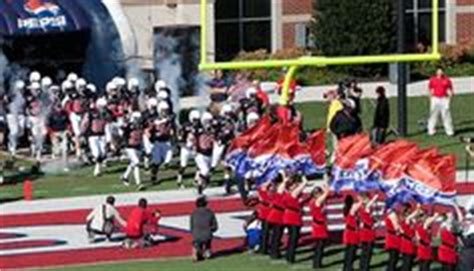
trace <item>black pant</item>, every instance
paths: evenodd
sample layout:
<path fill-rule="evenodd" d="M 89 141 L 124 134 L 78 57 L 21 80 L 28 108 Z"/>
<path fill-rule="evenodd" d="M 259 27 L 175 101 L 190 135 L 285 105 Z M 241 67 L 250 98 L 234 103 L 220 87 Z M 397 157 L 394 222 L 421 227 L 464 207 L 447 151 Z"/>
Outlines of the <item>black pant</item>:
<path fill-rule="evenodd" d="M 344 262 L 344 266 L 343 270 L 346 271 L 352 271 L 353 269 L 353 264 L 355 260 L 357 250 L 357 246 L 355 245 L 346 245 L 345 250 Z"/>
<path fill-rule="evenodd" d="M 281 240 L 283 232 L 283 225 L 273 224 L 271 226 L 271 240 L 270 253 L 270 257 L 273 259 L 277 259 L 281 258 L 280 250 Z"/>
<path fill-rule="evenodd" d="M 360 270 L 363 271 L 368 271 L 370 268 L 370 264 L 373 252 L 373 244 L 372 242 L 368 243 L 364 242 L 361 245 L 361 249 L 360 266 Z"/>
<path fill-rule="evenodd" d="M 383 128 L 374 127 L 372 131 L 372 142 L 373 142 L 380 145 L 384 143 L 386 139 L 386 130 L 387 129 Z"/>
<path fill-rule="evenodd" d="M 386 271 L 396 271 L 397 269 L 397 264 L 399 256 L 399 254 L 398 250 L 394 249 L 389 249 L 388 251 L 389 257 Z"/>
<path fill-rule="evenodd" d="M 287 248 L 286 259 L 288 263 L 294 263 L 295 261 L 295 256 L 298 244 L 299 237 L 300 235 L 300 231 L 301 227 L 299 226 L 288 226 L 289 232 L 289 237 L 288 244 Z"/>
<path fill-rule="evenodd" d="M 423 261 L 419 261 L 419 271 L 430 271 L 430 269 L 431 261 L 427 260 L 421 260 Z"/>
<path fill-rule="evenodd" d="M 456 265 L 447 264 L 443 263 L 442 266 L 442 271 L 455 271 L 456 269 Z"/>
<path fill-rule="evenodd" d="M 322 266 L 322 261 L 324 253 L 325 241 L 326 240 L 321 239 L 317 239 L 315 244 L 313 258 L 313 267 L 314 269 L 323 267 Z"/>
<path fill-rule="evenodd" d="M 270 230 L 269 225 L 267 221 L 263 220 L 262 223 L 262 235 L 261 242 L 260 246 L 259 253 L 264 254 L 268 254 L 269 241 L 270 235 Z"/>
<path fill-rule="evenodd" d="M 414 255 L 403 254 L 403 258 L 402 271 L 411 271 L 412 269 L 414 259 Z"/>

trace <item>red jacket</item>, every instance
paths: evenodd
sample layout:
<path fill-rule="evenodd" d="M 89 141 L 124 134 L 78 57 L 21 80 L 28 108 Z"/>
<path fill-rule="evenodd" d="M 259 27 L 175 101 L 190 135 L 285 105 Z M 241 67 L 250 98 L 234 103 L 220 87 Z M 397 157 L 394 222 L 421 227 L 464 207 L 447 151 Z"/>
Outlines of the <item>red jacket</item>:
<path fill-rule="evenodd" d="M 283 202 L 285 209 L 283 217 L 283 221 L 284 225 L 295 226 L 301 226 L 303 225 L 303 221 L 302 217 L 303 213 L 302 207 L 300 203 L 298 198 L 294 198 L 291 194 L 290 192 L 285 192 L 283 195 Z"/>
<path fill-rule="evenodd" d="M 259 219 L 264 220 L 266 220 L 271 209 L 270 206 L 271 198 L 268 191 L 258 188 L 257 193 L 258 191 L 259 199 L 259 203 L 257 211 Z"/>
<path fill-rule="evenodd" d="M 319 207 L 315 205 L 314 201 L 313 199 L 310 203 L 310 209 L 312 220 L 311 227 L 312 225 L 312 237 L 315 239 L 327 239 L 329 236 L 328 231 L 328 227 L 327 218 L 323 211 L 323 207 L 321 206 Z"/>
<path fill-rule="evenodd" d="M 400 224 L 401 227 L 403 232 L 401 240 L 401 253 L 408 255 L 415 255 L 417 250 L 416 251 L 415 238 L 415 231 L 414 227 L 405 221 L 401 221 Z"/>
<path fill-rule="evenodd" d="M 152 214 L 149 210 L 138 207 L 135 207 L 132 211 L 128 218 L 125 230 L 127 237 L 136 238 L 141 238 L 144 234 L 144 228 L 146 224 L 150 224 L 154 228 L 155 232 L 157 227 L 158 219 L 152 215 Z"/>
<path fill-rule="evenodd" d="M 385 237 L 385 249 L 388 250 L 392 249 L 399 250 L 400 248 L 400 239 L 396 232 L 391 220 L 386 215 L 384 222 L 385 220 L 385 226 L 386 230 Z"/>
<path fill-rule="evenodd" d="M 432 260 L 432 255 L 431 238 L 430 233 L 425 229 L 424 228 L 422 223 L 420 223 L 415 226 L 415 230 L 419 237 L 419 239 L 417 249 L 417 259 L 427 261 Z"/>
<path fill-rule="evenodd" d="M 456 264 L 458 260 L 458 256 L 456 251 L 457 241 L 457 237 L 450 231 L 444 228 L 440 231 L 441 240 L 441 244 L 438 248 L 438 256 L 439 260 L 441 263 L 452 264 Z"/>
<path fill-rule="evenodd" d="M 354 215 L 349 214 L 344 218 L 345 222 L 345 229 L 343 233 L 343 243 L 346 245 L 357 245 L 359 242 L 358 234 L 357 219 Z"/>
<path fill-rule="evenodd" d="M 369 243 L 374 242 L 376 238 L 376 234 L 374 228 L 374 220 L 372 216 L 369 212 L 367 212 L 365 208 L 361 208 L 359 212 L 359 216 L 361 221 L 361 228 L 359 231 L 359 237 L 361 242 Z"/>
<path fill-rule="evenodd" d="M 272 196 L 271 207 L 267 217 L 267 222 L 271 223 L 272 224 L 283 225 L 283 218 L 285 207 L 284 209 L 283 200 L 283 195 L 281 194 L 276 193 Z"/>

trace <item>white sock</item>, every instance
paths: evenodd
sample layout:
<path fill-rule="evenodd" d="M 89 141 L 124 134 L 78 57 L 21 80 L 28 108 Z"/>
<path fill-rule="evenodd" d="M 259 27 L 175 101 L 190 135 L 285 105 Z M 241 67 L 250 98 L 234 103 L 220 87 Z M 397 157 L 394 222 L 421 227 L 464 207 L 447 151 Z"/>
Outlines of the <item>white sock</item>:
<path fill-rule="evenodd" d="M 131 172 L 132 172 L 132 168 L 134 168 L 130 165 L 128 165 L 128 166 L 124 174 L 123 173 L 123 178 L 128 179 Z"/>
<path fill-rule="evenodd" d="M 138 167 L 134 167 L 134 173 L 133 171 L 134 175 L 135 181 L 137 185 L 141 185 L 140 172 L 140 168 Z"/>

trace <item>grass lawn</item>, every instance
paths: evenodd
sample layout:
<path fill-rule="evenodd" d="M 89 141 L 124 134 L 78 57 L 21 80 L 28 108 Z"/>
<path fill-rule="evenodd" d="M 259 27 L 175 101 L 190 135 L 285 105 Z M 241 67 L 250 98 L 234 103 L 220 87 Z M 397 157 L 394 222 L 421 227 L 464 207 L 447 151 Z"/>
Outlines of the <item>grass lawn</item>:
<path fill-rule="evenodd" d="M 117 163 L 108 167 L 105 174 L 99 178 L 93 177 L 91 167 L 86 167 L 72 171 L 67 174 L 61 173 L 36 176 L 34 184 L 36 198 L 56 198 L 99 194 L 132 192 L 136 190 L 134 186 L 126 187 L 122 185 L 119 179 L 126 167 L 126 163 Z M 441 128 L 438 135 L 430 137 L 419 127 L 418 120 L 426 118 L 430 101 L 425 97 L 410 98 L 408 104 L 409 124 L 408 122 L 409 134 L 408 138 L 423 147 L 438 146 L 443 153 L 454 153 L 458 156 L 457 167 L 462 169 L 464 165 L 464 145 L 459 142 L 458 136 L 450 138 L 445 136 Z M 453 118 L 458 135 L 474 135 L 474 94 L 455 96 L 452 102 L 452 110 Z M 305 117 L 305 129 L 313 129 L 325 126 L 326 107 L 324 103 L 311 102 L 297 105 Z M 13 184 L 0 186 L 0 202 L 20 198 L 22 194 L 22 183 Z M 161 185 L 149 187 L 151 191 L 171 189 L 175 189 L 176 169 L 163 170 L 159 177 L 164 180 Z M 363 123 L 366 130 L 370 128 L 374 109 L 369 100 L 363 100 Z M 396 99 L 391 99 L 391 122 L 394 127 L 397 123 L 396 104 Z M 191 186 L 194 170 L 189 167 L 188 172 L 187 186 Z M 142 177 L 145 182 L 149 179 L 147 172 L 142 171 Z M 222 178 L 222 171 L 213 178 L 218 181 Z M 29 168 L 30 163 L 23 161 L 18 162 Z M 18 175 L 18 172 L 6 172 L 7 177 L 12 174 Z M 23 180 L 27 172 L 16 179 Z M 0 156 L 0 160 L 7 159 Z M 219 185 L 215 181 L 214 185 Z M 389 138 L 394 139 L 393 135 Z"/>
<path fill-rule="evenodd" d="M 251 255 L 244 253 L 218 257 L 209 261 L 197 263 L 193 263 L 190 259 L 180 259 L 161 261 L 140 261 L 115 264 L 105 264 L 101 265 L 72 267 L 53 269 L 59 271 L 94 271 L 105 270 L 124 271 L 135 270 L 146 271 L 150 270 L 171 271 L 192 271 L 196 270 L 217 271 L 225 270 L 232 271 L 255 271 L 277 271 L 300 270 L 313 270 L 311 261 L 312 251 L 311 247 L 300 248 L 296 263 L 290 266 L 283 260 L 270 260 L 269 256 L 255 255 Z M 323 260 L 324 267 L 317 270 L 343 270 L 343 247 L 339 245 L 327 248 Z M 376 248 L 371 263 L 371 270 L 385 270 L 388 257 L 381 248 Z M 359 261 L 355 261 L 354 267 L 358 270 Z M 437 264 L 432 264 L 432 268 L 440 267 Z"/>

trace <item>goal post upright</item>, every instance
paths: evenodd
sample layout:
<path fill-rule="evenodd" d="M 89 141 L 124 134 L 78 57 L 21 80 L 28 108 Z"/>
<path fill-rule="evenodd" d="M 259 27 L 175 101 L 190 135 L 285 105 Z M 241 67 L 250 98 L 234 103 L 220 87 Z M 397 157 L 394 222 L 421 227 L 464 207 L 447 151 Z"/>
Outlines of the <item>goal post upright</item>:
<path fill-rule="evenodd" d="M 318 56 L 305 56 L 293 59 L 275 60 L 241 61 L 219 62 L 210 62 L 208 59 L 208 0 L 200 0 L 200 19 L 201 29 L 200 60 L 199 69 L 203 71 L 210 70 L 232 70 L 257 69 L 288 68 L 283 87 L 279 103 L 288 102 L 290 83 L 296 72 L 299 67 L 310 66 L 321 67 L 328 66 L 357 65 L 391 63 L 404 63 L 428 61 L 437 61 L 441 59 L 439 51 L 439 0 L 432 0 L 432 38 L 431 51 L 428 53 L 396 54 L 379 55 L 357 56 L 338 56 L 334 57 Z"/>

